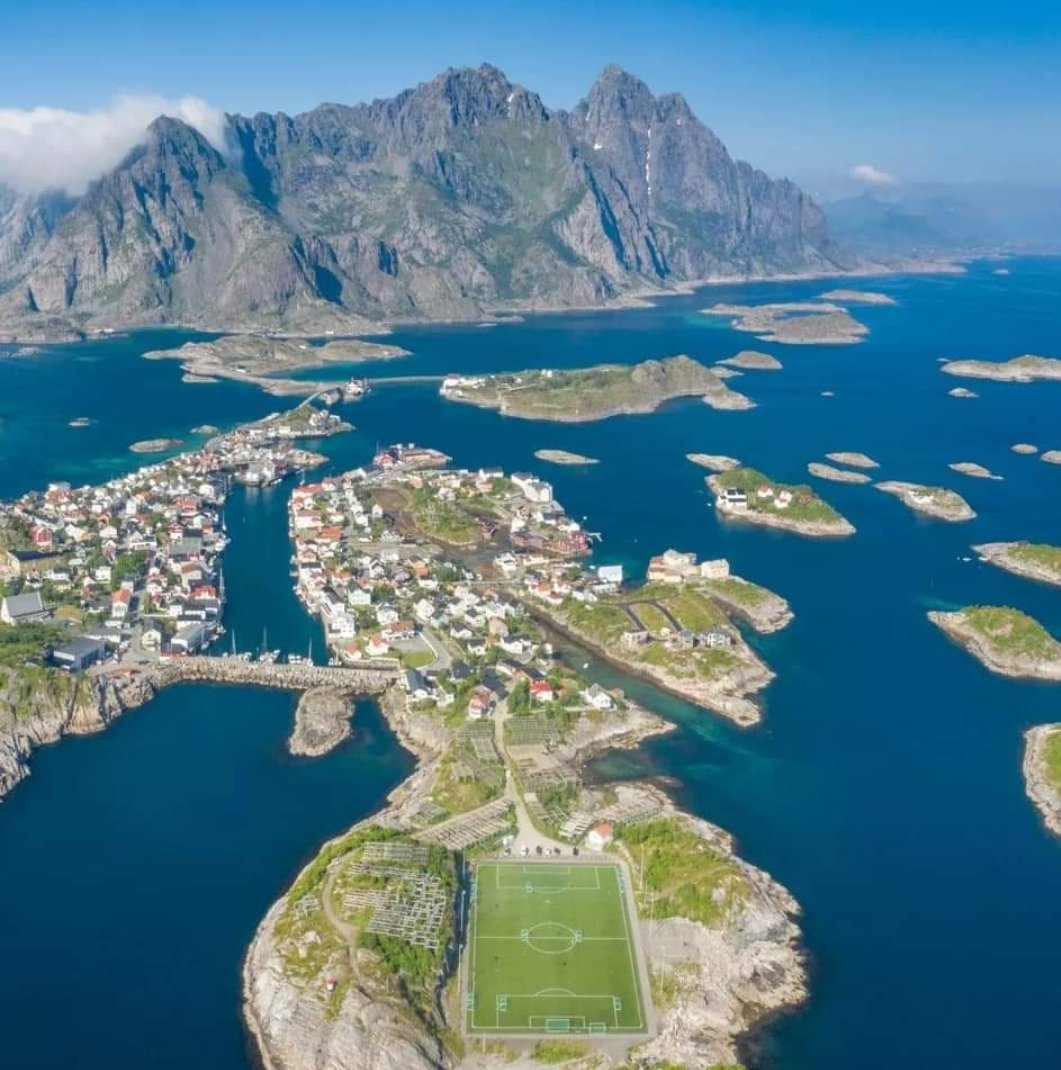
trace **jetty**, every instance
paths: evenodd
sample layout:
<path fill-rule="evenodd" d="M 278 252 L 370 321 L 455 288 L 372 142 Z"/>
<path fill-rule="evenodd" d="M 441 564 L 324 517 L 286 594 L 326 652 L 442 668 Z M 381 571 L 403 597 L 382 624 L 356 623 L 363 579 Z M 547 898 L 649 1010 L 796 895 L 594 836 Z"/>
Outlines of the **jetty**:
<path fill-rule="evenodd" d="M 398 681 L 400 670 L 396 661 L 368 661 L 355 667 L 320 666 L 308 664 L 281 664 L 246 661 L 238 658 L 193 656 L 162 660 L 145 671 L 143 675 L 157 689 L 180 683 L 195 682 L 264 687 L 294 691 L 322 688 L 345 694 L 380 694 Z"/>

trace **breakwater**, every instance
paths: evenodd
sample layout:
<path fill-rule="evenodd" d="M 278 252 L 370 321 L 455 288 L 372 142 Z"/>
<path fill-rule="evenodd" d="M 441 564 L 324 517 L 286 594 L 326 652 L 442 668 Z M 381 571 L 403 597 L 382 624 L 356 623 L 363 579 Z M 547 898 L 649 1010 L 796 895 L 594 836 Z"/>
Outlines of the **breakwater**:
<path fill-rule="evenodd" d="M 267 664 L 245 661 L 235 658 L 189 657 L 163 662 L 144 674 L 156 689 L 184 682 L 198 682 L 267 687 L 296 691 L 323 688 L 349 694 L 379 694 L 398 680 L 399 670 L 396 663 L 372 661 L 356 667 L 336 667 L 301 664 Z"/>

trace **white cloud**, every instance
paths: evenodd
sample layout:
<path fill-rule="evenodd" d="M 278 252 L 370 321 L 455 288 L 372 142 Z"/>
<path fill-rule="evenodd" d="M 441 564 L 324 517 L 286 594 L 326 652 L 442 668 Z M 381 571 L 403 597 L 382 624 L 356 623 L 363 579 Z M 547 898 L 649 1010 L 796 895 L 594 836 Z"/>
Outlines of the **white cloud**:
<path fill-rule="evenodd" d="M 852 167 L 849 173 L 852 178 L 871 186 L 894 186 L 899 184 L 899 178 L 868 163 L 863 163 Z"/>
<path fill-rule="evenodd" d="M 23 193 L 36 193 L 48 189 L 63 189 L 74 195 L 84 192 L 89 183 L 117 165 L 132 147 L 139 143 L 151 122 L 161 114 L 184 120 L 223 152 L 226 146 L 226 122 L 224 114 L 197 97 L 170 99 L 154 96 L 121 96 L 106 108 L 84 113 L 40 106 L 29 110 L 0 108 L 0 181 Z"/>

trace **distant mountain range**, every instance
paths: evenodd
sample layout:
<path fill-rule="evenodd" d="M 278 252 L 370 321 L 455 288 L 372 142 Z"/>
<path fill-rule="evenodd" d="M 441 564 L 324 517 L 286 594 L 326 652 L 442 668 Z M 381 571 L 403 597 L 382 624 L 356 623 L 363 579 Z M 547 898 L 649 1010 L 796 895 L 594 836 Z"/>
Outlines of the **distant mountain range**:
<path fill-rule="evenodd" d="M 572 112 L 553 111 L 494 67 L 452 70 L 394 98 L 351 107 L 328 103 L 302 115 L 229 116 L 231 146 L 223 152 L 182 121 L 159 117 L 125 160 L 76 199 L 60 194 L 23 198 L 0 188 L 0 334 L 43 337 L 138 325 L 171 323 L 225 330 L 357 331 L 384 319 L 471 319 L 495 309 L 592 305 L 647 287 L 663 289 L 713 276 L 842 270 L 854 261 L 832 240 L 822 210 L 798 187 L 734 160 L 678 93 L 655 97 L 642 81 L 616 67 L 607 68 Z"/>
<path fill-rule="evenodd" d="M 1061 250 L 1061 186 L 990 183 L 909 183 L 893 189 L 824 199 L 822 203 L 832 233 L 841 244 L 875 257 L 903 256 L 924 257 L 1009 251 L 1055 253 Z"/>

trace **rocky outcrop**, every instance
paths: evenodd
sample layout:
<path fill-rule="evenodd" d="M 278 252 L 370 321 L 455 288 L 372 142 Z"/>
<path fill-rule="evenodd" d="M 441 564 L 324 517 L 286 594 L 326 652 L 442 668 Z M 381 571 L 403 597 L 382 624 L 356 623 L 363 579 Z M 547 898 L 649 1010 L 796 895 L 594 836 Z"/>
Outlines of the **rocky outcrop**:
<path fill-rule="evenodd" d="M 29 757 L 37 747 L 56 742 L 66 735 L 83 735 L 102 731 L 127 710 L 138 707 L 154 696 L 155 688 L 151 681 L 141 677 L 115 681 L 100 678 L 70 677 L 56 673 L 53 685 L 36 688 L 28 707 L 0 714 L 0 800 L 29 774 Z"/>
<path fill-rule="evenodd" d="M 655 97 L 643 82 L 616 67 L 607 69 L 571 114 L 549 111 L 535 93 L 486 66 L 449 71 L 394 98 L 351 107 L 328 103 L 301 115 L 229 116 L 230 151 L 222 151 L 180 120 L 159 117 L 124 161 L 77 198 L 20 198 L 0 190 L 0 336 L 73 336 L 99 327 L 167 323 L 236 331 L 270 328 L 354 334 L 379 319 L 477 319 L 491 308 L 593 306 L 642 289 L 667 289 L 707 277 L 840 270 L 849 263 L 831 242 L 822 212 L 800 188 L 733 159 L 676 93 Z"/>
<path fill-rule="evenodd" d="M 1026 793 L 1038 810 L 1047 828 L 1061 837 L 1061 791 L 1055 777 L 1051 775 L 1048 751 L 1051 747 L 1056 747 L 1061 733 L 1061 724 L 1049 724 L 1031 728 L 1024 733 L 1025 749 L 1022 769 L 1025 782 Z"/>
<path fill-rule="evenodd" d="M 294 729 L 286 744 L 290 754 L 316 758 L 330 752 L 351 734 L 350 720 L 353 712 L 349 697 L 341 692 L 328 688 L 317 688 L 303 693 L 296 708 Z"/>

